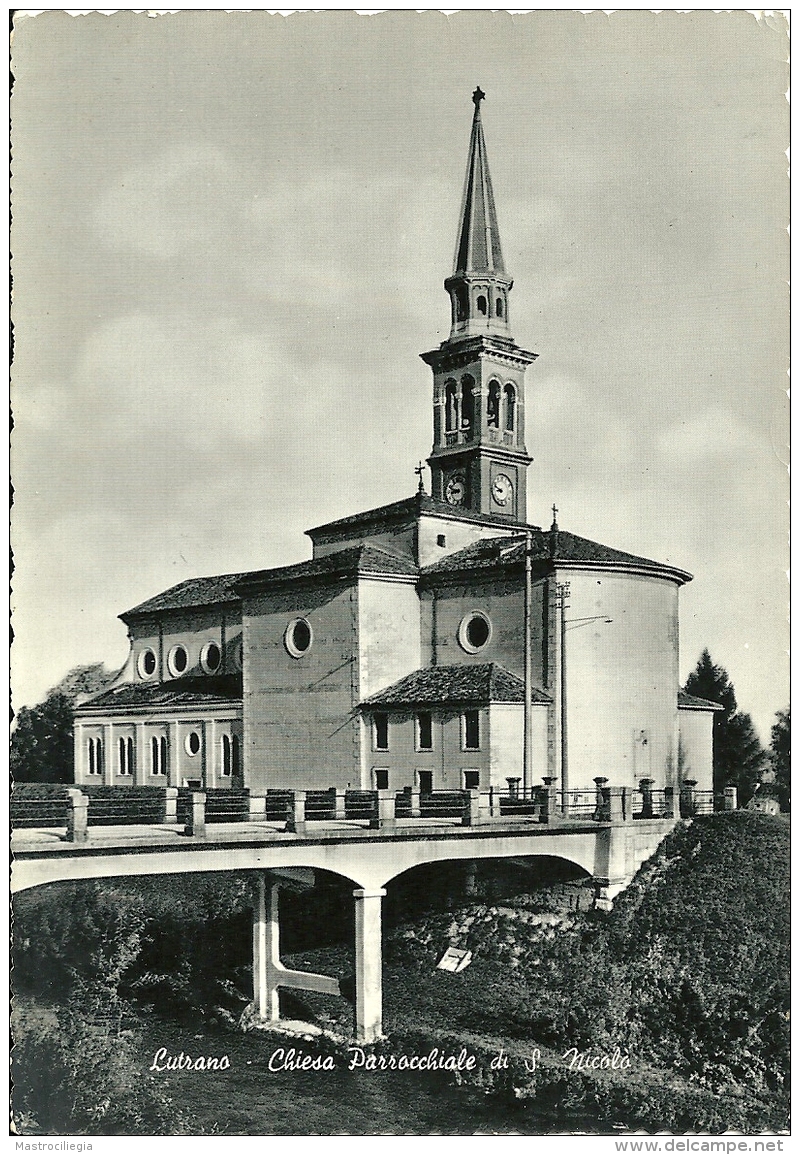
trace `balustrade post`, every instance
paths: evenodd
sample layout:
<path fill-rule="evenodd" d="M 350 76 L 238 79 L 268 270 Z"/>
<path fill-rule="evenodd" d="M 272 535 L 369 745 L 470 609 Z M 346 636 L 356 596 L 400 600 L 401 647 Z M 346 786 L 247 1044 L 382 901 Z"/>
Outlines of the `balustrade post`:
<path fill-rule="evenodd" d="M 346 790 L 341 788 L 335 788 L 335 798 L 334 819 L 337 821 L 344 821 L 346 818 Z"/>
<path fill-rule="evenodd" d="M 266 794 L 258 794 L 248 793 L 248 820 L 262 822 L 266 820 Z"/>
<path fill-rule="evenodd" d="M 668 818 L 676 817 L 675 800 L 675 791 L 673 786 L 666 786 L 664 792 L 664 816 Z"/>
<path fill-rule="evenodd" d="M 689 779 L 684 781 L 681 791 L 680 804 L 680 809 L 681 817 L 693 817 L 695 813 L 695 802 L 694 789 L 697 784 L 696 780 Z"/>
<path fill-rule="evenodd" d="M 464 809 L 462 816 L 462 825 L 467 826 L 474 826 L 479 824 L 480 820 L 480 793 L 478 789 L 469 789 L 466 793 Z"/>
<path fill-rule="evenodd" d="M 646 777 L 640 780 L 639 787 L 642 797 L 642 805 L 641 818 L 653 818 L 653 802 L 652 791 L 654 779 Z"/>
<path fill-rule="evenodd" d="M 729 785 L 724 788 L 723 810 L 728 811 L 735 811 L 738 807 L 738 793 L 736 785 Z"/>
<path fill-rule="evenodd" d="M 546 824 L 552 821 L 554 812 L 555 794 L 553 787 L 554 777 L 543 777 L 544 786 L 540 789 L 541 809 L 541 821 Z"/>
<path fill-rule="evenodd" d="M 67 824 L 66 841 L 77 843 L 85 843 L 88 838 L 88 812 L 89 798 L 76 788 L 69 788 L 67 792 L 70 805 L 67 814 Z"/>
<path fill-rule="evenodd" d="M 205 818 L 206 804 L 206 794 L 202 792 L 192 792 L 190 799 L 190 805 L 189 818 L 185 826 L 186 835 L 198 838 L 205 838 L 206 832 Z"/>
<path fill-rule="evenodd" d="M 632 818 L 632 810 L 631 801 L 625 787 L 613 788 L 607 792 L 609 796 L 608 803 L 608 818 L 613 823 L 620 823 Z"/>
<path fill-rule="evenodd" d="M 178 789 L 175 787 L 165 787 L 164 824 L 177 824 L 177 809 Z"/>
<path fill-rule="evenodd" d="M 292 832 L 302 836 L 306 833 L 306 818 L 305 814 L 306 798 L 306 791 L 302 790 L 293 791 L 292 799 L 286 825 L 286 832 Z"/>
<path fill-rule="evenodd" d="M 391 790 L 377 790 L 377 818 L 370 821 L 370 829 L 384 829 L 389 830 L 395 828 L 396 816 L 395 792 Z"/>
<path fill-rule="evenodd" d="M 606 787 L 609 778 L 602 776 L 598 776 L 593 779 L 596 787 L 596 806 L 594 816 L 595 820 L 604 821 L 609 820 L 609 792 Z"/>
<path fill-rule="evenodd" d="M 411 818 L 421 818 L 421 791 L 419 786 L 411 786 Z"/>

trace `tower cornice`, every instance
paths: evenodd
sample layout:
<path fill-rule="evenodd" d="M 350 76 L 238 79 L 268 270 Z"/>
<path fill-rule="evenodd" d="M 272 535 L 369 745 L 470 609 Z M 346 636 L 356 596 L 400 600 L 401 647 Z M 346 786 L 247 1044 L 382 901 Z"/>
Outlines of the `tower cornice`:
<path fill-rule="evenodd" d="M 538 354 L 521 348 L 509 339 L 492 335 L 480 335 L 473 337 L 445 341 L 436 349 L 420 354 L 421 359 L 437 372 L 445 372 L 463 367 L 483 355 L 489 355 L 513 367 L 525 368 L 537 360 Z"/>

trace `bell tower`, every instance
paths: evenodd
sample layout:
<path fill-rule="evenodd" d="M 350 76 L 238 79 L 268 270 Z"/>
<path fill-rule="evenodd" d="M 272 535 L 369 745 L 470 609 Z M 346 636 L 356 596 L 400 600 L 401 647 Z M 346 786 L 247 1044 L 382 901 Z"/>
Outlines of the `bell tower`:
<path fill-rule="evenodd" d="M 434 372 L 434 445 L 428 461 L 432 475 L 432 497 L 468 512 L 487 514 L 520 522 L 526 521 L 526 470 L 531 461 L 525 446 L 524 372 L 537 356 L 518 347 L 509 332 L 509 300 L 513 282 L 504 265 L 479 106 L 486 95 L 477 87 L 472 98 L 475 106 L 453 272 L 443 284 L 451 299 L 451 332 L 438 349 L 420 355 Z"/>

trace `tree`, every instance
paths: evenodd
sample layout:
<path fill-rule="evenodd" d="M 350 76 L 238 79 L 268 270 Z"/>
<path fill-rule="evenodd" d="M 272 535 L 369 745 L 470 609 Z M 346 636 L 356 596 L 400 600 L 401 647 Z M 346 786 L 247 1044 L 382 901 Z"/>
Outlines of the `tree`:
<path fill-rule="evenodd" d="M 789 811 L 790 807 L 790 746 L 791 742 L 790 721 L 790 707 L 780 710 L 776 713 L 776 720 L 771 729 L 770 757 L 780 804 L 782 810 Z"/>
<path fill-rule="evenodd" d="M 61 692 L 51 692 L 42 704 L 30 708 L 24 707 L 19 710 L 11 740 L 10 766 L 13 778 L 17 781 L 38 782 L 72 782 L 74 777 L 73 738 L 73 707 L 68 697 Z"/>
<path fill-rule="evenodd" d="M 11 741 L 10 763 L 12 776 L 16 781 L 37 782 L 72 782 L 74 777 L 73 734 L 73 709 L 78 697 L 100 690 L 115 676 L 100 663 L 75 667 L 50 691 L 43 702 L 33 707 L 22 707 L 18 713 Z"/>
<path fill-rule="evenodd" d="M 740 803 L 745 803 L 752 797 L 765 760 L 765 753 L 753 725 L 750 715 L 738 710 L 734 687 L 725 669 L 714 664 L 708 650 L 704 649 L 695 669 L 688 677 L 684 688 L 686 693 L 718 703 L 724 709 L 714 713 L 713 733 L 714 790 L 719 793 L 727 784 L 735 784 L 738 788 Z"/>

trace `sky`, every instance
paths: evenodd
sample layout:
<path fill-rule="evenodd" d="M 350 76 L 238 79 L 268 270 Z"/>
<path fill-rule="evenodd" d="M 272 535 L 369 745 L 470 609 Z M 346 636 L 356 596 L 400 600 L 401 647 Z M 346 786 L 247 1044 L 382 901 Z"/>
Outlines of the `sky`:
<path fill-rule="evenodd" d="M 476 84 L 487 94 L 482 113 L 506 266 L 514 278 L 510 322 L 517 343 L 540 354 L 527 376 L 528 520 L 547 527 L 555 501 L 561 529 L 689 570 L 696 576 L 681 592 L 681 680 L 705 648 L 725 668 L 765 743 L 776 711 L 788 705 L 788 451 L 787 28 L 781 15 L 758 20 L 747 12 L 473 12 L 298 13 L 217 12 L 70 14 L 54 11 L 16 20 L 12 52 L 14 349 L 13 704 L 33 704 L 78 663 L 123 664 L 129 645 L 118 613 L 188 577 L 292 564 L 311 556 L 305 529 L 411 495 L 432 442 L 431 375 L 418 356 L 449 336 L 449 302 L 442 283 L 452 265 Z"/>

